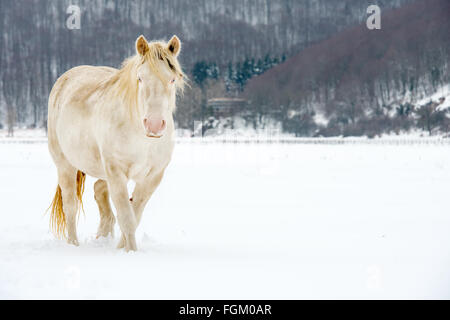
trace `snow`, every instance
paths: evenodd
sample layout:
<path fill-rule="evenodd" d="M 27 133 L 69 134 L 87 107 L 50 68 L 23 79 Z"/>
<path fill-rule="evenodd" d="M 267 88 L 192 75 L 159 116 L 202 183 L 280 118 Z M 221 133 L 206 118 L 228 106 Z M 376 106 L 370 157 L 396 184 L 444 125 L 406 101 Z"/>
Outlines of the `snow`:
<path fill-rule="evenodd" d="M 418 101 L 417 104 L 419 106 L 425 105 L 431 101 L 436 102 L 438 102 L 440 98 L 445 98 L 444 102 L 438 106 L 438 110 L 442 110 L 442 111 L 447 109 L 450 108 L 450 84 L 448 84 L 441 87 L 434 93 Z"/>
<path fill-rule="evenodd" d="M 314 118 L 314 122 L 318 125 L 323 126 L 327 126 L 329 122 L 329 118 L 328 120 L 326 116 L 321 110 L 320 112 L 318 108 L 314 110 L 317 110 L 313 118 Z"/>
<path fill-rule="evenodd" d="M 44 143 L 22 144 L 0 144 L 0 190 L 2 206 L 0 232 L 0 299 L 25 298 L 39 299 L 56 298 L 245 299 L 290 299 L 315 298 L 336 299 L 450 298 L 450 218 L 448 202 L 448 187 L 450 180 L 450 148 L 442 144 L 416 144 L 400 145 L 378 144 L 254 144 L 186 143 L 177 143 L 173 158 L 161 185 L 148 204 L 137 234 L 139 252 L 129 253 L 115 249 L 119 234 L 117 225 L 115 239 L 94 239 L 99 218 L 93 195 L 93 179 L 88 177 L 84 199 L 85 216 L 81 215 L 78 227 L 81 246 L 75 247 L 53 238 L 48 229 L 48 216 L 43 214 L 50 203 L 56 185 L 56 171 Z"/>
<path fill-rule="evenodd" d="M 4 143 L 8 141 L 9 140 L 19 139 L 26 140 L 31 140 L 35 141 L 39 140 L 46 139 L 46 134 L 45 129 L 41 128 L 37 129 L 33 129 L 19 128 L 16 127 L 14 130 L 14 137 L 8 137 L 8 130 L 6 129 L 0 129 L 0 141 Z"/>

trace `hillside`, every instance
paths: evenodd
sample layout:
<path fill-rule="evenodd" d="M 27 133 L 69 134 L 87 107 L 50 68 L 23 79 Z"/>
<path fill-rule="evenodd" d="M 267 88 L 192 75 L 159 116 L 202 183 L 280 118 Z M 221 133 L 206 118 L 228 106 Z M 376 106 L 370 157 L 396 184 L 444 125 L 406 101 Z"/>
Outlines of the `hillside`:
<path fill-rule="evenodd" d="M 359 23 L 365 10 L 372 0 L 343 0 L 339 1 L 319 0 L 296 1 L 292 0 L 215 0 L 186 0 L 182 1 L 150 0 L 123 1 L 117 0 L 60 0 L 0 0 L 0 126 L 7 126 L 8 118 L 15 118 L 15 126 L 45 126 L 47 97 L 56 78 L 70 68 L 81 64 L 119 66 L 126 57 L 134 53 L 134 41 L 142 33 L 149 39 L 167 39 L 174 34 L 178 35 L 184 44 L 180 58 L 187 73 L 191 75 L 193 66 L 200 60 L 219 65 L 222 79 L 229 63 L 239 63 L 248 58 L 280 57 L 284 54 L 288 57 L 313 43 L 320 41 L 349 26 Z M 66 27 L 67 9 L 71 3 L 80 7 L 80 30 L 70 30 Z M 199 120 L 195 110 L 196 104 L 184 99 L 181 103 L 185 112 L 181 118 L 191 129 L 194 120 Z M 398 7 L 413 0 L 380 0 L 374 1 L 384 7 Z"/>
<path fill-rule="evenodd" d="M 319 132 L 325 135 L 353 134 L 357 135 L 365 133 L 368 129 L 374 131 L 408 129 L 409 122 L 393 120 L 393 116 L 409 116 L 402 111 L 411 104 L 412 108 L 416 101 L 449 82 L 450 40 L 450 0 L 426 0 L 413 3 L 397 9 L 381 12 L 381 30 L 368 30 L 365 23 L 348 29 L 333 36 L 306 49 L 260 76 L 250 80 L 244 95 L 251 103 L 252 111 L 261 115 L 271 115 L 283 121 L 285 129 L 291 129 L 301 135 L 310 135 Z M 317 124 L 319 118 L 322 125 Z"/>

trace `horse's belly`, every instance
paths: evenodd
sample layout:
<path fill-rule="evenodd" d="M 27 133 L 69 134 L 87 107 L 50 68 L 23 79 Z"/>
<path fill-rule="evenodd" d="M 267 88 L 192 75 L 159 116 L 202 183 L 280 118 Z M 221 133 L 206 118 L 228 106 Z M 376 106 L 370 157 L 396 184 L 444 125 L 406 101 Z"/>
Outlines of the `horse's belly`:
<path fill-rule="evenodd" d="M 104 179 L 106 178 L 103 165 L 101 159 L 100 151 L 93 135 L 89 132 L 89 128 L 82 126 L 77 126 L 69 125 L 57 131 L 58 139 L 61 148 L 66 158 L 70 163 L 73 166 L 79 170 L 91 176 Z"/>

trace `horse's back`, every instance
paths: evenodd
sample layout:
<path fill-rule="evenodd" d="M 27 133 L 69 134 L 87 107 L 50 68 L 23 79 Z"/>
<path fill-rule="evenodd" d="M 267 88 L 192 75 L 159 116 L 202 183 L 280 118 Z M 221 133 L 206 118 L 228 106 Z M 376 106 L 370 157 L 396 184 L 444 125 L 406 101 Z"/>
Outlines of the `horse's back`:
<path fill-rule="evenodd" d="M 100 67 L 84 65 L 75 67 L 67 71 L 57 79 L 51 91 L 49 101 L 49 114 L 52 108 L 58 107 L 62 103 L 69 100 L 80 101 L 92 94 L 104 80 L 108 79 L 113 73 L 117 72 L 117 69 L 102 66 Z"/>

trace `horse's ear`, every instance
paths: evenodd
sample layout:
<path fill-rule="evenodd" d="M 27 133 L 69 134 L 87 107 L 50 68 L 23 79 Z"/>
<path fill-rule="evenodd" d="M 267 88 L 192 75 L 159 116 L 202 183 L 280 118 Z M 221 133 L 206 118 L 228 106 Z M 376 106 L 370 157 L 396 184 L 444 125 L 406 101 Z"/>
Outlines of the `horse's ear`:
<path fill-rule="evenodd" d="M 181 43 L 179 39 L 175 34 L 169 41 L 167 45 L 167 49 L 175 56 L 178 56 L 179 53 L 181 48 Z"/>
<path fill-rule="evenodd" d="M 149 50 L 148 42 L 147 41 L 143 35 L 141 35 L 137 38 L 136 43 L 136 50 L 139 55 L 144 56 Z"/>

